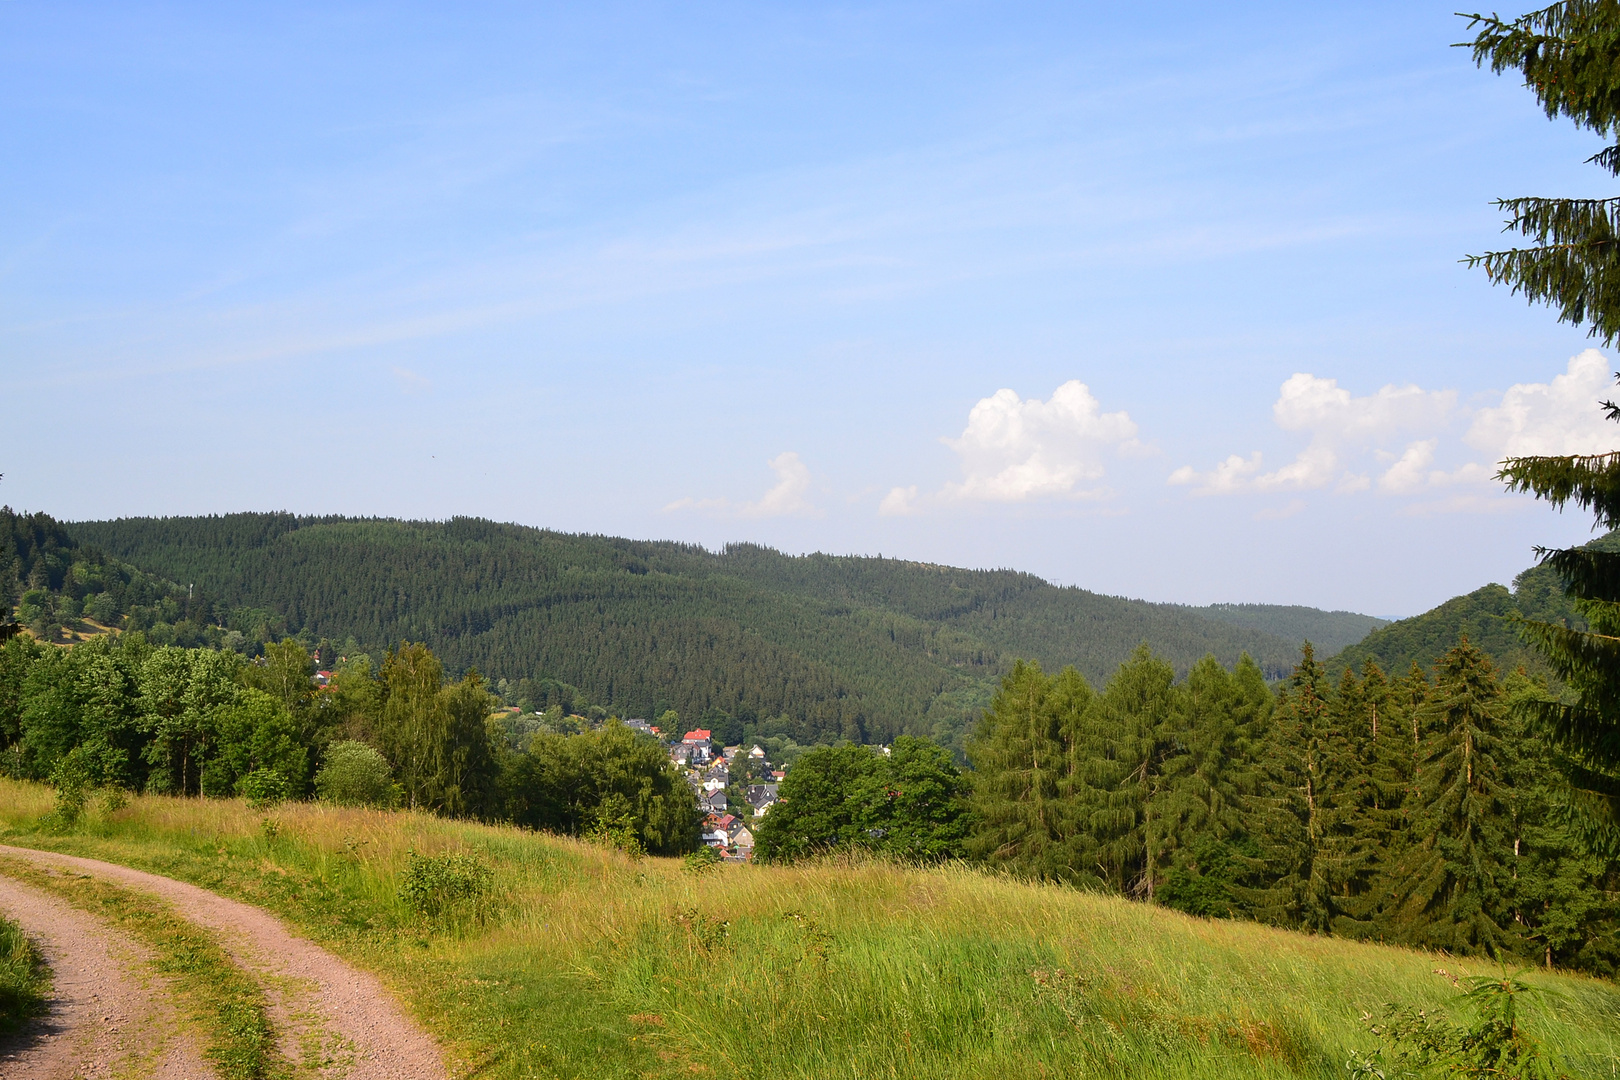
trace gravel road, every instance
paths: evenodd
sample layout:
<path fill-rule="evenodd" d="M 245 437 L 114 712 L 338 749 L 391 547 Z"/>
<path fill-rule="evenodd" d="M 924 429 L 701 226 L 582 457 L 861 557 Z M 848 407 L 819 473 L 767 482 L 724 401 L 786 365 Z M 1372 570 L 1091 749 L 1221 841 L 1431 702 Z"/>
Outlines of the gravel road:
<path fill-rule="evenodd" d="M 178 1034 L 179 1024 L 158 980 L 142 969 L 149 952 L 113 929 L 55 897 L 0 876 L 0 911 L 20 924 L 26 934 L 39 944 L 52 969 L 54 982 L 49 1014 L 30 1030 L 0 1044 L 0 1075 L 9 1080 L 89 1080 L 116 1075 L 150 1076 L 162 1080 L 211 1080 L 214 1075 L 191 1040 Z"/>
<path fill-rule="evenodd" d="M 37 865 L 75 871 L 153 894 L 168 902 L 183 918 L 215 931 L 231 957 L 261 980 L 271 1001 L 270 1016 L 283 1036 L 283 1052 L 293 1061 L 322 1076 L 350 1080 L 449 1080 L 442 1055 L 434 1041 L 406 1017 L 376 977 L 358 970 L 305 939 L 293 935 L 278 919 L 261 909 L 223 897 L 187 883 L 96 860 L 0 845 L 0 854 L 25 859 Z"/>

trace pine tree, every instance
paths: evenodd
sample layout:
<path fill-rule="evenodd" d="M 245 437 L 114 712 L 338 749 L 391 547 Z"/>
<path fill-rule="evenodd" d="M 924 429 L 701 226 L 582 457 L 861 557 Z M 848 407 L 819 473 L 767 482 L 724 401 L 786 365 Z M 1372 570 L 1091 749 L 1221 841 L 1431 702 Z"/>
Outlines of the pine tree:
<path fill-rule="evenodd" d="M 1535 717 L 1568 757 L 1568 772 L 1586 805 L 1612 826 L 1620 824 L 1620 554 L 1587 548 L 1538 549 L 1543 563 L 1556 569 L 1591 625 L 1587 631 L 1535 620 L 1523 622 L 1522 630 L 1573 692 L 1573 700 L 1541 701 L 1530 706 Z M 1620 197 L 1592 199 L 1522 198 L 1499 200 L 1498 206 L 1510 215 L 1506 229 L 1530 240 L 1530 245 L 1471 257 L 1468 261 L 1530 301 L 1554 305 L 1562 322 L 1589 326 L 1591 334 L 1610 345 L 1620 330 Z M 1611 0 L 1566 0 L 1508 22 L 1495 16 L 1472 15 L 1474 60 L 1498 73 L 1516 68 L 1551 119 L 1560 115 L 1609 139 L 1620 133 L 1620 7 Z M 1592 513 L 1605 529 L 1620 527 L 1620 453 L 1507 458 L 1498 475 L 1511 490 L 1532 493 L 1560 508 L 1571 502 Z M 1620 141 L 1593 156 L 1589 161 L 1620 177 Z M 1610 419 L 1620 421 L 1620 405 L 1602 402 Z"/>

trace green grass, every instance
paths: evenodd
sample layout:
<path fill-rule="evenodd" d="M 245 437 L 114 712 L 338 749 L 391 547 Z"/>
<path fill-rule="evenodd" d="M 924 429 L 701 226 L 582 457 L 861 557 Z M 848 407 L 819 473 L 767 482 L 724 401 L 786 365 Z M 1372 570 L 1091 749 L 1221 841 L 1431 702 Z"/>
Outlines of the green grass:
<path fill-rule="evenodd" d="M 1350 1050 L 1371 1045 L 1360 1018 L 1390 1000 L 1427 1008 L 1453 1005 L 1456 977 L 1494 970 L 1485 964 L 1232 922 L 1210 921 L 1066 888 L 1031 885 L 963 869 L 916 869 L 853 861 L 787 868 L 726 865 L 700 876 L 676 860 L 632 860 L 579 842 L 410 814 L 291 805 L 272 812 L 273 831 L 239 802 L 139 797 L 111 815 L 92 813 L 73 835 L 53 835 L 34 824 L 51 807 L 48 790 L 0 781 L 0 824 L 8 841 L 101 857 L 179 877 L 274 910 L 327 946 L 382 975 L 449 1050 L 458 1074 L 497 1077 L 1043 1078 L 1065 1076 L 1167 1077 L 1343 1077 Z M 1561 996 L 1529 1007 L 1526 1024 L 1572 1075 L 1610 1077 L 1620 1068 L 1620 989 L 1599 980 L 1539 972 L 1531 977 Z M 413 850 L 421 856 L 468 851 L 494 870 L 488 895 L 430 920 L 399 900 L 398 885 Z"/>
<path fill-rule="evenodd" d="M 10 1034 L 22 1027 L 27 1021 L 45 1010 L 50 988 L 50 973 L 40 953 L 15 922 L 0 916 L 0 1034 Z"/>
<path fill-rule="evenodd" d="M 291 1070 L 275 1049 L 274 1033 L 264 1011 L 264 995 L 257 982 L 231 960 L 211 934 L 175 914 L 169 906 L 150 896 L 76 873 L 40 868 L 14 858 L 0 857 L 0 873 L 53 893 L 79 908 L 106 920 L 153 950 L 152 969 L 170 980 L 179 1005 L 206 1037 L 204 1053 L 225 1080 L 268 1080 L 289 1075 Z"/>

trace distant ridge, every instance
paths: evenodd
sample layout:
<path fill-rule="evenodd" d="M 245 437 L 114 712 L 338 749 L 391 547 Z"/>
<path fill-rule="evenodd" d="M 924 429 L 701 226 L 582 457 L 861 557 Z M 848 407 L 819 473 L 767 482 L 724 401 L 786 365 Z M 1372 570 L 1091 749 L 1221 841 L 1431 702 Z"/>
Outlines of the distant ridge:
<path fill-rule="evenodd" d="M 1447 601 L 1426 613 L 1384 625 L 1331 658 L 1328 667 L 1336 672 L 1348 666 L 1359 670 L 1369 658 L 1391 674 L 1404 674 L 1414 663 L 1426 671 L 1464 635 L 1490 655 L 1504 672 L 1523 666 L 1530 674 L 1549 674 L 1543 659 L 1523 642 L 1512 620 L 1519 617 L 1585 628 L 1585 621 L 1563 593 L 1558 577 L 1549 569 L 1534 566 L 1515 576 L 1511 590 L 1495 582 Z M 1620 551 L 1620 530 L 1592 541 L 1588 546 Z"/>
<path fill-rule="evenodd" d="M 1311 607 L 1232 603 L 1195 607 L 1172 605 L 1168 606 L 1238 626 L 1258 630 L 1290 642 L 1311 641 L 1319 655 L 1331 655 L 1366 638 L 1369 633 L 1388 624 L 1391 620 L 1345 611 L 1324 611 Z"/>
<path fill-rule="evenodd" d="M 1273 678 L 1286 673 L 1296 660 L 1299 641 L 1282 633 L 1348 634 L 1345 616 L 1260 605 L 1221 605 L 1218 612 L 1105 596 L 1008 570 L 966 570 L 891 558 L 823 555 L 790 556 L 753 544 L 733 544 L 716 553 L 686 544 L 571 534 L 469 518 L 432 522 L 261 514 L 73 522 L 73 536 L 168 579 L 189 582 L 231 607 L 275 612 L 293 632 L 377 648 L 406 639 L 426 641 L 455 670 L 475 667 L 494 680 L 555 678 L 631 715 L 654 716 L 671 707 L 690 719 L 718 716 L 773 718 L 802 741 L 836 738 L 881 742 L 908 732 L 959 742 L 962 730 L 1015 658 L 1032 658 L 1053 669 L 1070 663 L 1099 684 L 1144 641 L 1182 670 L 1208 653 L 1229 665 L 1247 650 Z"/>

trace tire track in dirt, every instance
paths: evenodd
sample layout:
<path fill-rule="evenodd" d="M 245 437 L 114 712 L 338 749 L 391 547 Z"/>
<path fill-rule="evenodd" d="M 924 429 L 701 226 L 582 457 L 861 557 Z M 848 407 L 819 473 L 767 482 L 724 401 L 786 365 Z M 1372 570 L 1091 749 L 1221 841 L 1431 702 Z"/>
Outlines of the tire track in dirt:
<path fill-rule="evenodd" d="M 376 977 L 357 969 L 304 938 L 296 937 L 270 913 L 184 882 L 93 859 L 0 845 L 0 854 L 27 860 L 39 866 L 70 870 L 143 891 L 167 901 L 181 917 L 218 933 L 222 946 L 235 961 L 260 979 L 271 1002 L 271 1017 L 283 1034 L 283 1052 L 293 1062 L 306 1062 L 324 1076 L 354 1080 L 449 1080 L 441 1052 L 432 1039 L 408 1019 Z"/>
<path fill-rule="evenodd" d="M 211 1080 L 216 1075 L 203 1060 L 194 1041 L 182 1034 L 177 1012 L 167 1000 L 160 980 L 140 971 L 151 952 L 91 916 L 42 891 L 0 875 L 0 911 L 17 922 L 40 947 L 53 972 L 53 987 L 48 1014 L 23 1032 L 0 1043 L 0 1075 L 10 1080 L 92 1080 L 119 1075 L 141 1075 L 163 1080 Z"/>

